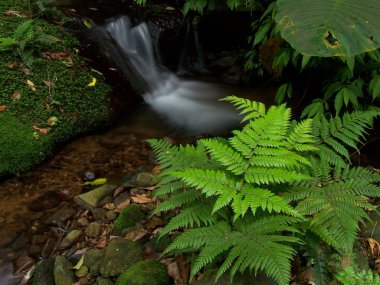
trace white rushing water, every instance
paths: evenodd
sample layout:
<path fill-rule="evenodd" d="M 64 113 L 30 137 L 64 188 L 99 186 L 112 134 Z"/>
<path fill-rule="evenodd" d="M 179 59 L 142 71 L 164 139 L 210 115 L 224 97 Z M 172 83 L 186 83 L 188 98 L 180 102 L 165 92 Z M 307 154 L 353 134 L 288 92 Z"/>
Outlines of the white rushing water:
<path fill-rule="evenodd" d="M 156 62 L 152 43 L 147 24 L 143 23 L 133 27 L 126 15 L 115 18 L 109 19 L 104 26 L 96 28 L 104 38 L 102 42 L 110 57 L 118 67 L 122 71 L 131 79 L 132 83 L 138 85 L 136 89 L 140 91 L 146 103 L 155 111 L 167 120 L 175 128 L 184 130 L 187 134 L 213 134 L 225 131 L 237 125 L 240 118 L 233 107 L 218 100 L 228 95 L 221 88 L 214 84 L 181 79 L 171 72 L 160 66 Z"/>

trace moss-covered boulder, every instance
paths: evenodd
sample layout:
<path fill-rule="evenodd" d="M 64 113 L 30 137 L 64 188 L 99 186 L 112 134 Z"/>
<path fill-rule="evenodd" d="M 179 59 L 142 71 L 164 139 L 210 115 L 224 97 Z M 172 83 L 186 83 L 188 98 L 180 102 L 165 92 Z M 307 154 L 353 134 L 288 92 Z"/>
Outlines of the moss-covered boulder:
<path fill-rule="evenodd" d="M 84 254 L 83 265 L 83 266 L 88 268 L 91 276 L 97 276 L 100 274 L 99 271 L 100 264 L 102 260 L 105 253 L 105 250 L 101 249 L 99 249 L 93 248 L 95 249 L 90 249 Z"/>
<path fill-rule="evenodd" d="M 105 254 L 101 262 L 99 267 L 100 273 L 103 277 L 114 277 L 119 275 L 134 264 L 143 259 L 143 251 L 141 246 L 137 243 L 127 240 L 120 238 L 118 238 L 111 241 L 108 245 L 105 251 Z"/>
<path fill-rule="evenodd" d="M 110 114 L 108 94 L 110 89 L 105 83 L 102 75 L 90 69 L 80 57 L 77 52 L 80 44 L 76 38 L 61 27 L 41 19 L 31 19 L 27 7 L 23 8 L 24 1 L 18 0 L 1 0 L 0 5 L 0 36 L 14 42 L 8 46 L 0 41 L 0 175 L 11 173 L 18 173 L 29 169 L 47 157 L 52 151 L 55 144 L 69 139 L 74 136 L 96 128 L 109 120 Z M 26 45 L 20 50 L 21 42 Z"/>
<path fill-rule="evenodd" d="M 33 280 L 32 284 L 35 285 L 55 285 L 54 276 L 54 266 L 55 262 L 54 258 L 47 258 L 49 259 L 39 261 L 36 266 L 33 275 Z"/>
<path fill-rule="evenodd" d="M 117 280 L 116 285 L 166 285 L 171 284 L 167 273 L 165 268 L 159 261 L 155 260 L 145 260 L 137 263 L 125 271 L 119 276 Z"/>
<path fill-rule="evenodd" d="M 119 215 L 116 219 L 114 223 L 114 229 L 116 233 L 120 233 L 123 229 L 130 227 L 135 226 L 135 224 L 139 222 L 145 218 L 145 216 L 138 205 L 132 204 L 133 205 L 129 205 L 122 210 Z"/>
<path fill-rule="evenodd" d="M 55 258 L 54 269 L 54 276 L 55 284 L 58 285 L 71 285 L 76 282 L 75 281 L 74 273 L 72 269 L 72 264 L 63 256 L 58 256 Z"/>

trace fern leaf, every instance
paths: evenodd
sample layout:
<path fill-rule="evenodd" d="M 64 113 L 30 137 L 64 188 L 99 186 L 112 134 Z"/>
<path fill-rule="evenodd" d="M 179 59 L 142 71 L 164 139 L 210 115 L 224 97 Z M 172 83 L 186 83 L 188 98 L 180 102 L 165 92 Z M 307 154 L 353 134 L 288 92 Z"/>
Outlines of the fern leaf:
<path fill-rule="evenodd" d="M 223 100 L 232 103 L 238 110 L 242 110 L 240 114 L 248 114 L 243 117 L 242 122 L 243 122 L 254 119 L 264 116 L 266 112 L 266 108 L 264 104 L 246 99 L 241 98 L 234 96 L 228 96 L 225 98 L 221 100 Z"/>
<path fill-rule="evenodd" d="M 187 191 L 182 191 L 184 192 L 177 193 L 170 198 L 170 199 L 163 202 L 154 209 L 153 214 L 155 214 L 158 212 L 167 211 L 178 208 L 179 207 L 187 205 L 199 199 L 201 195 L 201 193 L 192 189 L 188 189 Z"/>

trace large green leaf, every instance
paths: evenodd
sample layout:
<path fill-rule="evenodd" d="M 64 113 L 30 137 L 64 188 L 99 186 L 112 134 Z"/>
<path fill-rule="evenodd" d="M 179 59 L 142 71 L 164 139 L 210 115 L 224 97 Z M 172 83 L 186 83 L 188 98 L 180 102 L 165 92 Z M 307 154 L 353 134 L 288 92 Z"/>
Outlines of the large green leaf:
<path fill-rule="evenodd" d="M 380 0 L 278 0 L 277 4 L 278 12 L 276 16 L 276 20 L 283 38 L 304 55 L 325 57 L 332 56 L 352 56 L 366 51 L 370 51 L 380 47 Z"/>

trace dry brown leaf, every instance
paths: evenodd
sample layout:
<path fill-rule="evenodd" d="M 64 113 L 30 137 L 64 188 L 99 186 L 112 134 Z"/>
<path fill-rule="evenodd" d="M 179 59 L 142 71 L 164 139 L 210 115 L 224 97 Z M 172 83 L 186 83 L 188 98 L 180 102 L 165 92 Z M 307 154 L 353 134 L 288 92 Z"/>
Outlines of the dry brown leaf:
<path fill-rule="evenodd" d="M 3 13 L 7 16 L 15 16 L 25 18 L 26 16 L 21 14 L 19 11 L 11 9 L 7 10 Z"/>
<path fill-rule="evenodd" d="M 88 217 L 90 211 L 89 210 L 85 210 L 84 212 L 80 214 L 80 217 Z"/>
<path fill-rule="evenodd" d="M 134 203 L 143 204 L 149 203 L 153 201 L 152 199 L 147 197 L 147 194 L 144 194 L 140 195 L 132 196 L 131 198 Z"/>
<path fill-rule="evenodd" d="M 17 65 L 17 63 L 15 62 L 8 62 L 7 65 L 8 69 L 14 69 Z"/>
<path fill-rule="evenodd" d="M 379 241 L 378 243 L 375 239 L 371 238 L 367 238 L 367 242 L 368 242 L 371 249 L 372 254 L 380 255 L 379 254 L 380 246 Z"/>
<path fill-rule="evenodd" d="M 11 100 L 15 101 L 20 99 L 21 97 L 21 93 L 17 91 L 15 92 L 11 95 Z"/>
<path fill-rule="evenodd" d="M 8 107 L 4 105 L 0 105 L 0 112 L 5 111 L 7 108 Z"/>
<path fill-rule="evenodd" d="M 181 275 L 177 262 L 170 259 L 165 259 L 160 262 L 164 264 L 165 264 L 167 269 L 168 275 L 173 278 L 174 282 L 175 285 L 180 285 L 185 284 L 183 279 L 182 279 Z"/>
<path fill-rule="evenodd" d="M 124 187 L 123 186 L 119 186 L 119 187 L 115 189 L 113 196 L 113 198 L 117 197 L 118 195 L 124 191 Z"/>
<path fill-rule="evenodd" d="M 143 187 L 143 189 L 150 191 L 156 190 L 155 189 L 159 186 L 151 186 L 149 187 Z"/>
<path fill-rule="evenodd" d="M 149 232 L 144 229 L 141 228 L 127 233 L 125 237 L 125 239 L 127 239 L 133 241 L 137 241 L 139 240 L 149 233 Z"/>
<path fill-rule="evenodd" d="M 41 128 L 37 126 L 32 126 L 33 129 L 38 131 L 42 134 L 47 134 L 50 130 L 50 128 Z"/>
<path fill-rule="evenodd" d="M 154 166 L 151 172 L 154 174 L 158 174 L 162 171 L 161 170 L 159 166 L 155 166 L 155 168 Z"/>
<path fill-rule="evenodd" d="M 34 84 L 31 80 L 26 80 L 26 83 L 32 90 L 34 93 L 36 90 L 36 88 Z"/>
<path fill-rule="evenodd" d="M 26 68 L 24 68 L 23 71 L 25 75 L 30 75 L 30 69 Z"/>
<path fill-rule="evenodd" d="M 102 235 L 96 244 L 95 247 L 99 249 L 105 248 L 107 245 L 107 239 L 106 235 Z"/>
<path fill-rule="evenodd" d="M 127 199 L 121 203 L 116 207 L 114 211 L 117 213 L 119 212 L 130 204 L 130 199 Z"/>
<path fill-rule="evenodd" d="M 165 225 L 166 223 L 165 221 L 154 219 L 152 219 L 148 221 L 145 225 L 146 228 L 149 229 L 154 229 L 161 226 Z"/>
<path fill-rule="evenodd" d="M 52 86 L 53 88 L 55 84 L 54 83 L 54 82 L 46 80 L 43 81 L 45 85 L 51 88 Z"/>
<path fill-rule="evenodd" d="M 57 59 L 62 61 L 71 62 L 72 64 L 72 60 L 68 52 L 64 51 L 60 52 L 54 52 L 46 51 L 48 52 L 43 52 L 42 55 L 45 58 L 50 60 L 53 59 Z"/>

